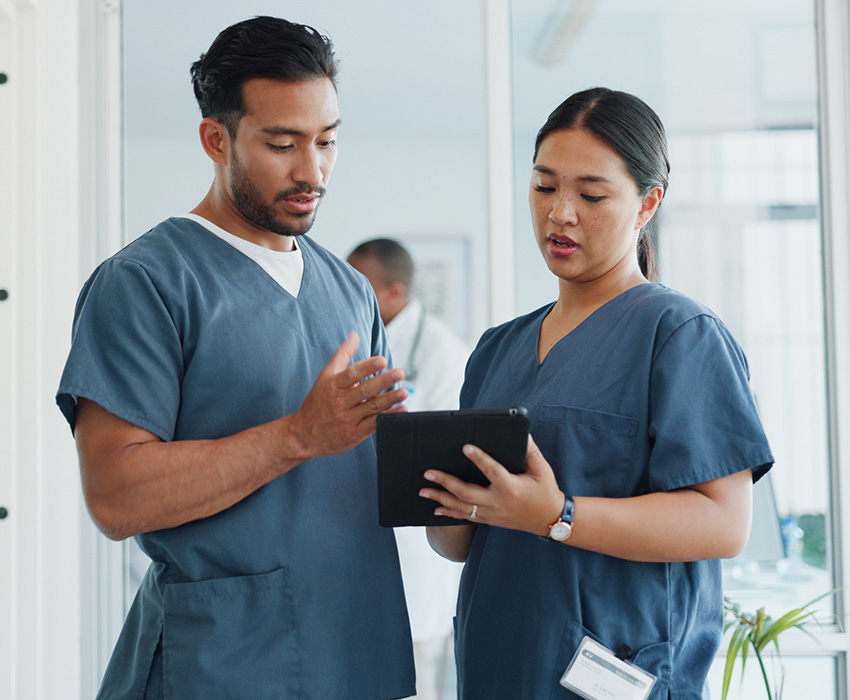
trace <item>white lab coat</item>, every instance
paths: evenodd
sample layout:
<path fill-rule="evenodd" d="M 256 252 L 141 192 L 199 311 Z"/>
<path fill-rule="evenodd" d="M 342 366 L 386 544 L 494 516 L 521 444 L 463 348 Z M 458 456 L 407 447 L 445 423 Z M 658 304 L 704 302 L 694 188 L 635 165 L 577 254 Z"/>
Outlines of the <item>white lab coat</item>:
<path fill-rule="evenodd" d="M 469 350 L 462 340 L 444 323 L 433 315 L 425 313 L 421 335 L 414 354 L 413 368 L 409 364 L 414 341 L 423 311 L 422 303 L 413 300 L 387 324 L 387 335 L 395 366 L 416 374 L 403 382 L 411 394 L 405 403 L 410 411 L 457 409 Z M 433 551 L 427 541 L 424 527 L 395 528 L 395 531 L 414 642 L 448 637 L 452 630 L 452 620 L 455 610 L 461 565 L 444 559 Z"/>

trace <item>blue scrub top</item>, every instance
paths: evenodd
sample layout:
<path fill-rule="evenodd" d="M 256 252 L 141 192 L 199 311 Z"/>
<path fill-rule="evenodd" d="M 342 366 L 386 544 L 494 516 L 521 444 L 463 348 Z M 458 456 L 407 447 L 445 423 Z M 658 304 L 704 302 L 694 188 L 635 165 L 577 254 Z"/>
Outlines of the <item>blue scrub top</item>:
<path fill-rule="evenodd" d="M 604 305 L 551 349 L 541 364 L 537 352 L 540 326 L 551 305 L 485 333 L 471 358 L 461 396 L 461 407 L 526 406 L 533 435 L 566 495 L 620 498 L 681 488 L 751 469 L 757 480 L 774 462 L 750 391 L 745 356 L 723 324 L 708 310 L 682 295 L 660 285 L 645 284 L 631 289 Z M 644 563 L 628 561 L 543 540 L 529 533 L 478 525 L 463 574 L 456 621 L 460 695 L 461 699 L 579 698 L 558 683 L 585 635 L 616 651 L 625 643 L 634 651 L 630 660 L 658 677 L 651 699 L 702 699 L 706 676 L 722 636 L 721 564 L 716 560 L 687 563 Z"/>
<path fill-rule="evenodd" d="M 378 527 L 375 442 L 370 438 L 344 454 L 308 460 L 220 514 L 170 529 L 140 535 L 137 542 L 154 561 L 131 608 L 103 682 L 99 698 L 221 698 L 342 700 L 410 697 L 414 692 L 412 646 L 393 531 Z M 85 397 L 166 441 L 220 438 L 297 411 L 322 368 L 349 332 L 356 329 L 362 339 L 355 361 L 389 351 L 369 281 L 307 237 L 299 237 L 305 270 L 298 298 L 291 296 L 250 259 L 194 221 L 178 218 L 167 220 L 102 264 L 87 282 L 77 303 L 72 346 L 56 400 L 73 429 L 76 397 Z"/>

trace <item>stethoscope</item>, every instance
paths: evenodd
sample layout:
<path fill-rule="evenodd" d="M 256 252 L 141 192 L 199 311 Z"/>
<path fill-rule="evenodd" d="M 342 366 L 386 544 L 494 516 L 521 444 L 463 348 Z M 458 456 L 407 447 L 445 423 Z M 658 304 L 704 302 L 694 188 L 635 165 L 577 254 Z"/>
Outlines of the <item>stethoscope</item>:
<path fill-rule="evenodd" d="M 415 361 L 417 352 L 419 347 L 424 326 L 426 311 L 424 305 L 422 305 L 419 320 L 412 344 L 411 349 L 405 369 L 405 382 L 414 382 L 418 374 L 418 368 Z"/>

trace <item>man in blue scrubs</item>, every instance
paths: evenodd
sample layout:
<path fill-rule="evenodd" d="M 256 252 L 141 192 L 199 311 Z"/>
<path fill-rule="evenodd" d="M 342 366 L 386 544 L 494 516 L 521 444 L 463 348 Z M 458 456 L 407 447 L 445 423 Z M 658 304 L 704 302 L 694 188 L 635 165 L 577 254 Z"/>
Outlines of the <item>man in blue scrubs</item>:
<path fill-rule="evenodd" d="M 76 435 L 85 499 L 95 523 L 112 540 L 134 536 L 152 562 L 130 611 L 103 681 L 98 698 L 309 700 L 400 698 L 415 694 L 410 634 L 393 533 L 378 527 L 373 433 L 377 414 L 393 410 L 406 396 L 400 370 L 387 369 L 387 342 L 369 282 L 307 237 L 335 163 L 339 112 L 335 87 L 336 64 L 330 41 L 310 27 L 259 16 L 225 29 L 191 69 L 201 113 L 200 140 L 216 172 L 209 194 L 189 214 L 164 221 L 98 267 L 83 289 L 76 308 L 72 346 L 56 400 Z"/>

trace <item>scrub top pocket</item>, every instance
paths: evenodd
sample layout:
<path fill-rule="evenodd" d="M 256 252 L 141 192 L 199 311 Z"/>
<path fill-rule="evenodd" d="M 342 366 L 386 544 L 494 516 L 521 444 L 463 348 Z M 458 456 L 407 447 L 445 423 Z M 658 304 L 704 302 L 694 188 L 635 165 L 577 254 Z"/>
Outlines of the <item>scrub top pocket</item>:
<path fill-rule="evenodd" d="M 543 406 L 540 411 L 538 431 L 534 436 L 543 454 L 553 467 L 561 487 L 571 496 L 593 496 L 619 498 L 625 496 L 638 422 L 636 418 L 569 406 Z"/>
<path fill-rule="evenodd" d="M 164 700 L 208 700 L 212 698 L 251 698 L 255 700 L 278 700 L 285 697 L 300 697 L 301 688 L 297 638 L 289 573 L 287 567 L 266 574 L 166 585 L 164 595 L 163 660 Z M 257 624 L 262 620 L 276 619 L 276 624 Z"/>

